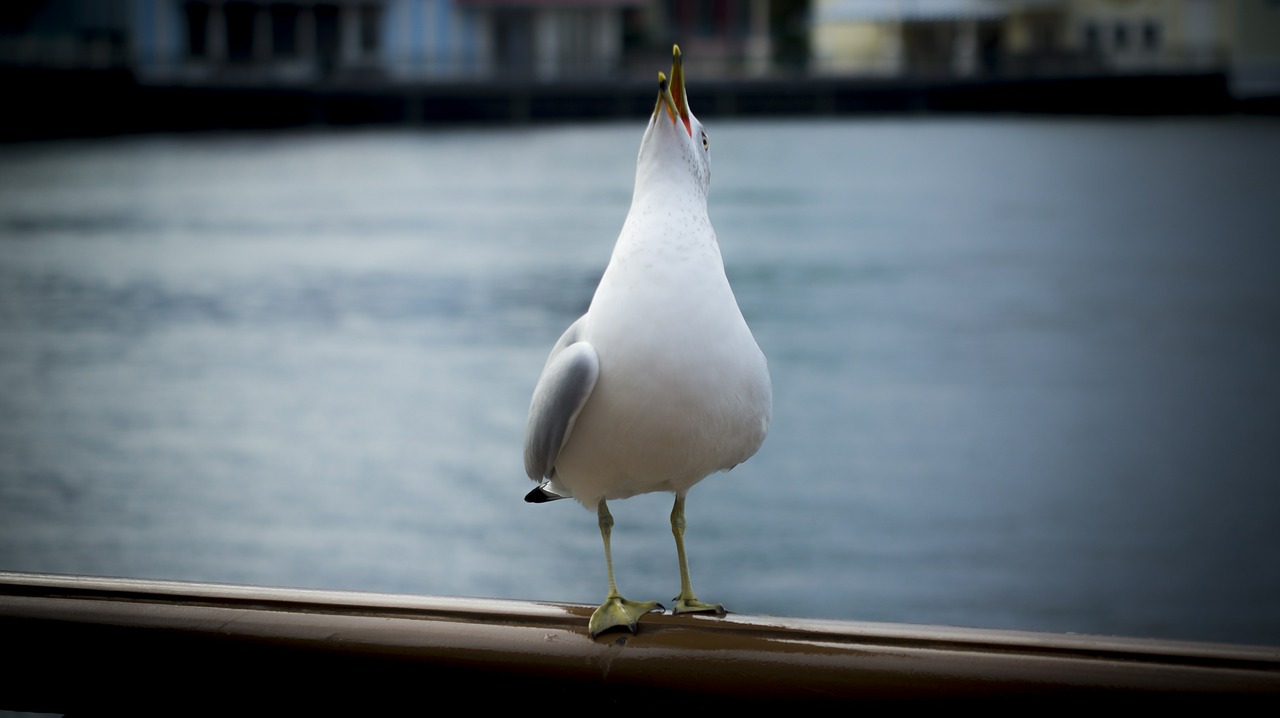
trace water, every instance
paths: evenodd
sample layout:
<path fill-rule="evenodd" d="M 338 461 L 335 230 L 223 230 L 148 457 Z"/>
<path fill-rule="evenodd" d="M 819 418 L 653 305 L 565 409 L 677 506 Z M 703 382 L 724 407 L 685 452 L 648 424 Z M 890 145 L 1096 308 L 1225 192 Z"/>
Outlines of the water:
<path fill-rule="evenodd" d="M 761 453 L 729 474 L 710 477 L 690 494 L 688 535 L 695 589 L 737 612 L 1280 644 L 1280 487 L 1280 201 L 1280 123 L 1265 119 L 952 119 L 712 122 L 712 215 L 738 298 L 772 367 L 775 421 Z M 628 206 L 642 120 L 633 123 L 517 129 L 137 137 L 0 146 L 0 569 L 596 603 L 606 587 L 595 516 L 570 502 L 526 506 L 520 444 L 529 396 L 550 344 L 585 308 Z M 679 588 L 665 495 L 615 502 L 614 552 L 620 586 L 629 597 L 668 599 Z"/>

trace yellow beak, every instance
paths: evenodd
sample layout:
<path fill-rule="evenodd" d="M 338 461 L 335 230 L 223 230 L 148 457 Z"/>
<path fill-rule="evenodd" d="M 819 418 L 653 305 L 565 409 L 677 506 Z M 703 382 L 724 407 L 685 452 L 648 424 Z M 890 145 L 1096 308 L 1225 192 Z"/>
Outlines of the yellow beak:
<path fill-rule="evenodd" d="M 685 79 L 682 64 L 682 57 L 678 45 L 673 45 L 673 57 L 671 86 L 671 93 L 677 112 L 684 124 L 687 132 L 692 138 L 692 132 L 690 120 L 687 96 L 685 86 Z"/>
<path fill-rule="evenodd" d="M 681 56 L 678 46 L 673 46 L 673 61 L 671 81 L 669 85 L 666 75 L 659 71 L 659 95 L 654 110 L 655 114 L 664 106 L 673 123 L 682 122 L 687 133 L 692 137 L 691 123 L 689 117 L 687 96 L 685 91 L 683 70 L 681 60 Z"/>

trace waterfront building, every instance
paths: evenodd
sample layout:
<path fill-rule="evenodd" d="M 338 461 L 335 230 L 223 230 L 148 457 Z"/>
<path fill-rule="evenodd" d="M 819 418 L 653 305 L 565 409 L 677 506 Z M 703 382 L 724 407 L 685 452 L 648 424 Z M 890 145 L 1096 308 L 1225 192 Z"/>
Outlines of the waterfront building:
<path fill-rule="evenodd" d="M 692 70 L 704 78 L 768 75 L 774 63 L 771 25 L 803 26 L 804 0 L 46 0 L 0 6 L 0 65 L 73 69 L 126 68 L 145 84 L 264 86 L 333 83 L 505 80 L 551 82 L 650 75 L 655 63 L 668 62 L 672 42 L 681 43 Z"/>
<path fill-rule="evenodd" d="M 810 41 L 815 71 L 826 74 L 853 74 L 887 76 L 920 75 L 969 75 L 977 71 L 981 55 L 989 56 L 1008 10 L 1005 5 L 985 0 L 814 0 Z"/>
<path fill-rule="evenodd" d="M 651 38 L 652 57 L 637 58 L 647 67 L 669 53 L 671 43 L 679 43 L 683 51 L 686 66 L 692 74 L 702 77 L 759 77 L 770 73 L 774 65 L 772 36 L 774 32 L 785 32 L 786 28 L 770 25 L 787 22 L 795 13 L 803 10 L 803 3 L 772 2 L 768 0 L 654 0 L 647 7 L 645 35 Z"/>
<path fill-rule="evenodd" d="M 892 76 L 1074 76 L 1116 74 L 1183 74 L 1226 73 L 1237 96 L 1280 94 L 1280 4 L 1267 0 L 815 0 L 810 28 L 814 69 L 820 73 Z"/>
<path fill-rule="evenodd" d="M 1133 0 L 1073 0 L 1068 3 L 1070 24 L 1067 40 L 1082 52 L 1100 59 L 1102 65 L 1114 71 L 1131 72 L 1227 72 L 1234 96 L 1280 95 L 1280 4 L 1270 0 Z"/>
<path fill-rule="evenodd" d="M 143 78 L 283 83 L 324 81 L 482 79 L 523 78 L 553 81 L 581 75 L 607 76 L 616 72 L 622 63 L 623 12 L 640 5 L 644 0 L 563 0 L 551 3 L 534 0 L 343 0 L 326 2 L 299 0 L 135 0 L 134 15 L 139 73 Z"/>

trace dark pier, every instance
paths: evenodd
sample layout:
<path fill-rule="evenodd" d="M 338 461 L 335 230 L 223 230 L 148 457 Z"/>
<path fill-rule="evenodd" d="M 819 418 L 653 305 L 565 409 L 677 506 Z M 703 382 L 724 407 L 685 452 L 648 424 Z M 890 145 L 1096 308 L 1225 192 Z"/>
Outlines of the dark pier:
<path fill-rule="evenodd" d="M 0 82 L 9 95 L 0 128 L 0 141 L 145 132 L 304 127 L 310 126 L 488 124 L 629 119 L 646 116 L 653 108 L 656 83 L 635 81 L 595 81 L 543 83 L 513 81 L 410 83 L 368 81 L 363 83 L 166 85 L 138 83 L 129 71 L 63 71 L 11 67 L 0 72 Z M 869 113 L 1028 113 L 1133 115 L 1218 114 L 1250 108 L 1233 99 L 1223 73 L 1196 74 L 1066 76 L 1057 78 L 893 79 L 824 77 L 702 81 L 690 88 L 690 100 L 701 116 L 773 117 L 836 116 Z"/>

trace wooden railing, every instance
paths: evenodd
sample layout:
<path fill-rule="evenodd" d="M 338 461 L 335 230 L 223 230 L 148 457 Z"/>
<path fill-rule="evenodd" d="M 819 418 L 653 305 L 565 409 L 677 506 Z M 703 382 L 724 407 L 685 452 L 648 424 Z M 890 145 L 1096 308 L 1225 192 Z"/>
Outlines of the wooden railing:
<path fill-rule="evenodd" d="M 785 704 L 790 710 L 860 701 L 917 702 L 957 700 L 1022 708 L 1121 702 L 1181 706 L 1191 703 L 1280 704 L 1280 648 L 736 615 L 721 617 L 644 616 L 638 634 L 610 633 L 591 640 L 585 632 L 591 606 L 503 600 L 444 598 L 0 572 L 0 641 L 7 666 L 0 674 L 0 709 L 81 714 L 164 714 L 408 710 L 422 714 L 463 701 L 467 712 L 507 707 L 577 713 L 608 706 L 683 712 L 692 707 L 728 709 Z"/>

